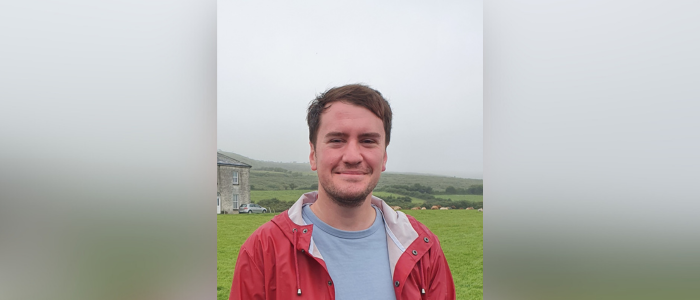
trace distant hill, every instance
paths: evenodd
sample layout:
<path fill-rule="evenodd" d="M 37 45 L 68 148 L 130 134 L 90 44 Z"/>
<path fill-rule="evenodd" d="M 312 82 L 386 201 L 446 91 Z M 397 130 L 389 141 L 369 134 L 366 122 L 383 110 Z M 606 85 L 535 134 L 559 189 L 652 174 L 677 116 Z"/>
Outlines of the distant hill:
<path fill-rule="evenodd" d="M 311 186 L 317 183 L 316 171 L 311 171 L 309 163 L 289 163 L 265 161 L 261 161 L 246 157 L 235 153 L 223 151 L 218 151 L 223 154 L 252 166 L 250 178 L 250 183 L 253 189 L 258 190 L 283 190 L 289 188 L 290 183 L 298 189 L 303 189 Z M 417 183 L 426 186 L 430 186 L 437 191 L 443 191 L 446 187 L 451 186 L 465 189 L 473 185 L 479 185 L 483 184 L 483 179 L 469 179 L 454 177 L 415 173 L 400 173 L 386 172 L 383 173 L 377 186 L 378 189 L 392 185 L 413 185 Z M 279 169 L 287 170 L 286 172 Z"/>
<path fill-rule="evenodd" d="M 386 186 L 397 185 L 413 185 L 417 183 L 425 186 L 429 186 L 438 191 L 444 191 L 449 186 L 466 189 L 473 185 L 483 185 L 483 179 L 468 179 L 462 178 L 433 175 L 402 173 L 394 173 L 386 172 L 382 174 L 377 186 L 378 190 Z"/>
<path fill-rule="evenodd" d="M 250 158 L 231 152 L 221 151 L 217 151 L 225 155 L 245 163 L 251 165 L 253 170 L 257 169 L 259 170 L 263 168 L 282 168 L 294 172 L 313 172 L 310 167 L 310 165 L 308 162 L 304 163 L 295 163 L 279 162 L 265 161 L 257 160 Z"/>

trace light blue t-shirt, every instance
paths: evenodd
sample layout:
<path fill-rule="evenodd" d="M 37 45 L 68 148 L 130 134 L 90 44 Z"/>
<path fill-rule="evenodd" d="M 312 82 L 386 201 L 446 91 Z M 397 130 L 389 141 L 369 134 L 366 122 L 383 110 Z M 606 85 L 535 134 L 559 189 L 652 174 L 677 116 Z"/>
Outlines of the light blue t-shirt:
<path fill-rule="evenodd" d="M 303 206 L 302 217 L 307 224 L 313 224 L 312 238 L 324 259 L 335 289 L 335 295 L 337 300 L 354 299 L 388 299 L 395 300 L 394 286 L 390 268 L 385 227 L 383 217 L 379 209 L 375 205 L 376 217 L 374 222 L 368 229 L 360 231 L 345 231 L 334 228 L 323 222 L 313 213 L 308 204 Z"/>

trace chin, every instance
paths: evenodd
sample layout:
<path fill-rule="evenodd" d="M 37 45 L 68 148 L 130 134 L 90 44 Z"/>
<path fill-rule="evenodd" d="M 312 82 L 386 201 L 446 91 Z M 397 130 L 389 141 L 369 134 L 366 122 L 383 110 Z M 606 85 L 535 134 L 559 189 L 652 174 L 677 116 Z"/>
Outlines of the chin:
<path fill-rule="evenodd" d="M 324 186 L 323 188 L 326 193 L 332 201 L 341 206 L 348 207 L 356 207 L 362 205 L 371 193 L 373 188 L 369 188 L 367 185 L 350 187 L 338 187 L 333 185 L 331 186 Z"/>
<path fill-rule="evenodd" d="M 366 198 L 371 192 L 371 190 L 369 194 L 365 191 L 367 190 L 354 190 L 350 191 L 342 191 L 337 195 L 346 198 Z"/>

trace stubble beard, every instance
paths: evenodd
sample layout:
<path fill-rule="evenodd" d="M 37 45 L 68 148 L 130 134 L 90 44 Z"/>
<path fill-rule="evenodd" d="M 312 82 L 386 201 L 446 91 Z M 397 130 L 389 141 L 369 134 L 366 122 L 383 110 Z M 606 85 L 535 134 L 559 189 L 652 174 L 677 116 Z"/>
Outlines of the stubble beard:
<path fill-rule="evenodd" d="M 327 184 L 321 183 L 321 187 L 332 201 L 340 206 L 345 207 L 351 208 L 360 206 L 367 198 L 372 192 L 378 183 L 378 179 L 375 181 L 371 181 L 365 190 L 361 192 L 353 194 L 349 193 L 345 193 L 336 188 L 336 187 L 331 181 Z"/>

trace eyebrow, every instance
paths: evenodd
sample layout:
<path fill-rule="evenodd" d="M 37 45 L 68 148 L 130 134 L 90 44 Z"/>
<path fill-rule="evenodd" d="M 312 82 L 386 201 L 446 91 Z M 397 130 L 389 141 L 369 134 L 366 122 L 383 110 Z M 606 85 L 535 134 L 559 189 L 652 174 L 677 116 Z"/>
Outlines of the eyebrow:
<path fill-rule="evenodd" d="M 360 138 L 377 138 L 377 139 L 381 137 L 381 134 L 372 132 L 370 133 L 366 133 L 360 134 Z"/>
<path fill-rule="evenodd" d="M 370 133 L 363 133 L 358 136 L 361 138 L 380 138 L 381 134 L 373 132 L 368 132 Z M 344 138 L 348 137 L 348 134 L 340 132 L 330 132 L 325 135 L 326 138 L 335 137 L 344 137 Z"/>
<path fill-rule="evenodd" d="M 348 135 L 344 133 L 340 132 L 330 132 L 323 136 L 327 138 L 332 137 L 347 137 Z"/>

